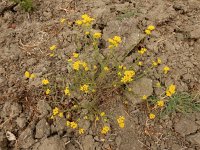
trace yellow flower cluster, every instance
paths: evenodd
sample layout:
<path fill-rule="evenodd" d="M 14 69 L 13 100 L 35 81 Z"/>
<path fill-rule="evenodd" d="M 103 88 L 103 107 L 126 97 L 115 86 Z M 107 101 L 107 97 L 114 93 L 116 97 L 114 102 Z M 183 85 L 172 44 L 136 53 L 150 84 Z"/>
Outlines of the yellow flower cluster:
<path fill-rule="evenodd" d="M 124 128 L 125 125 L 124 120 L 125 122 L 125 117 L 124 116 L 120 116 L 117 120 L 118 123 L 120 128 Z"/>
<path fill-rule="evenodd" d="M 175 93 L 176 87 L 175 85 L 171 84 L 166 91 L 166 95 L 170 97 Z"/>
<path fill-rule="evenodd" d="M 109 49 L 111 49 L 115 47 L 119 47 L 117 46 L 122 42 L 121 37 L 117 36 L 112 37 L 114 38 L 109 38 L 108 41 L 110 45 L 109 44 Z"/>
<path fill-rule="evenodd" d="M 90 92 L 89 91 L 89 85 L 85 84 L 80 86 L 80 90 L 86 93 Z"/>
<path fill-rule="evenodd" d="M 31 79 L 35 78 L 35 74 L 32 74 L 27 71 L 26 71 L 24 75 L 25 75 L 26 78 L 30 78 Z"/>
<path fill-rule="evenodd" d="M 109 69 L 106 65 L 106 67 L 104 67 L 104 71 L 109 71 Z"/>
<path fill-rule="evenodd" d="M 83 128 L 80 128 L 79 130 L 79 134 L 84 134 L 84 132 L 85 132 Z"/>
<path fill-rule="evenodd" d="M 108 126 L 104 126 L 101 131 L 102 134 L 107 134 L 109 132 L 110 128 Z"/>
<path fill-rule="evenodd" d="M 43 79 L 42 82 L 43 86 L 44 85 L 50 84 L 49 83 L 48 79 Z"/>
<path fill-rule="evenodd" d="M 65 95 L 71 96 L 69 95 L 71 95 L 70 92 L 69 87 L 66 87 L 64 91 Z"/>
<path fill-rule="evenodd" d="M 149 25 L 145 31 L 146 34 L 149 35 L 151 34 L 151 31 L 155 30 L 155 26 L 151 25 Z"/>
<path fill-rule="evenodd" d="M 163 68 L 164 74 L 167 74 L 170 69 L 168 66 L 166 66 Z"/>
<path fill-rule="evenodd" d="M 56 45 L 52 45 L 49 49 L 52 50 L 54 50 L 58 47 Z"/>
<path fill-rule="evenodd" d="M 138 50 L 138 53 L 142 55 L 148 50 L 145 48 L 141 48 L 141 50 Z"/>
<path fill-rule="evenodd" d="M 51 91 L 49 88 L 45 91 L 46 95 L 49 95 Z"/>
<path fill-rule="evenodd" d="M 76 58 L 80 57 L 79 56 L 79 54 L 77 53 L 73 53 L 73 57 Z"/>
<path fill-rule="evenodd" d="M 70 127 L 74 129 L 75 129 L 79 126 L 78 125 L 77 123 L 73 121 L 74 122 L 66 121 L 66 126 Z"/>
<path fill-rule="evenodd" d="M 53 115 L 52 113 L 51 119 L 55 118 L 53 117 L 57 115 L 62 118 L 64 117 L 63 112 L 60 111 L 58 107 L 55 107 L 53 110 Z"/>
<path fill-rule="evenodd" d="M 80 68 L 80 66 L 83 66 L 84 70 L 87 71 L 89 70 L 87 63 L 79 60 L 77 62 L 76 60 L 73 64 L 73 69 L 78 71 Z"/>
<path fill-rule="evenodd" d="M 102 34 L 99 32 L 97 32 L 93 34 L 93 38 L 97 39 L 101 38 Z"/>
<path fill-rule="evenodd" d="M 132 81 L 133 79 L 134 74 L 135 76 L 135 72 L 132 70 L 127 70 L 124 72 L 124 76 L 121 78 L 121 82 L 126 83 L 128 83 Z"/>
<path fill-rule="evenodd" d="M 89 16 L 90 15 L 85 14 L 81 16 L 82 20 L 78 20 L 75 22 L 78 26 L 82 26 L 80 25 L 85 26 L 89 26 L 93 23 L 91 22 L 95 20 Z"/>

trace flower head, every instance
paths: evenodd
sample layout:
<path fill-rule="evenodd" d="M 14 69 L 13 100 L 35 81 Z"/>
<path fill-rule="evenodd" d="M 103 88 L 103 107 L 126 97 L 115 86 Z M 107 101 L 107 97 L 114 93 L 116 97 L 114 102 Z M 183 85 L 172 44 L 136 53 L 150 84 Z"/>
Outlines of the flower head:
<path fill-rule="evenodd" d="M 49 95 L 51 91 L 50 89 L 47 89 L 45 93 L 47 94 L 45 95 Z"/>
<path fill-rule="evenodd" d="M 93 38 L 97 39 L 101 38 L 101 35 L 103 35 L 99 32 L 97 32 L 93 34 Z"/>
<path fill-rule="evenodd" d="M 101 131 L 102 134 L 107 134 L 110 129 L 108 126 L 104 126 Z"/>
<path fill-rule="evenodd" d="M 160 62 L 162 62 L 160 58 L 157 58 L 157 63 L 160 64 L 162 63 Z"/>
<path fill-rule="evenodd" d="M 155 30 L 155 26 L 151 25 L 150 25 L 146 28 L 151 31 Z"/>
<path fill-rule="evenodd" d="M 166 66 L 163 68 L 164 74 L 167 74 L 170 69 L 168 66 Z"/>
<path fill-rule="evenodd" d="M 159 107 L 163 107 L 164 105 L 164 101 L 163 100 L 159 100 L 158 102 L 157 100 L 157 104 Z"/>
<path fill-rule="evenodd" d="M 100 115 L 102 117 L 106 115 L 105 112 L 101 112 Z"/>
<path fill-rule="evenodd" d="M 124 76 L 121 78 L 121 82 L 126 83 L 128 83 L 132 81 L 133 79 L 134 74 L 135 76 L 135 72 L 132 70 L 127 70 L 124 72 Z"/>
<path fill-rule="evenodd" d="M 24 75 L 25 75 L 26 78 L 29 78 L 30 76 L 30 74 L 27 70 Z"/>
<path fill-rule="evenodd" d="M 79 130 L 79 134 L 84 134 L 84 132 L 85 132 L 83 128 L 80 128 Z"/>
<path fill-rule="evenodd" d="M 81 20 L 76 20 L 76 22 L 75 23 L 79 26 L 83 24 L 83 21 Z"/>
<path fill-rule="evenodd" d="M 148 35 L 152 34 L 151 33 L 151 31 L 147 29 L 146 28 L 145 33 Z"/>
<path fill-rule="evenodd" d="M 59 112 L 58 106 L 57 108 L 56 106 L 53 110 L 53 116 L 57 115 Z"/>
<path fill-rule="evenodd" d="M 70 92 L 69 87 L 66 87 L 64 91 L 65 95 L 66 95 L 70 96 Z"/>
<path fill-rule="evenodd" d="M 115 47 L 119 47 L 117 46 L 122 42 L 121 37 L 117 36 L 112 37 L 114 38 L 109 38 L 108 41 L 110 45 L 109 46 L 110 50 L 111 49 Z"/>
<path fill-rule="evenodd" d="M 125 122 L 125 117 L 123 116 L 119 116 L 119 118 L 117 120 L 118 123 L 120 128 L 124 128 L 125 125 L 124 120 Z"/>
<path fill-rule="evenodd" d="M 148 97 L 145 95 L 143 95 L 142 98 L 142 100 L 147 100 Z"/>
<path fill-rule="evenodd" d="M 61 18 L 60 21 L 60 23 L 64 23 L 66 20 L 67 19 Z"/>
<path fill-rule="evenodd" d="M 43 79 L 42 82 L 43 86 L 44 85 L 50 84 L 49 83 L 48 79 Z"/>
<path fill-rule="evenodd" d="M 70 125 L 70 127 L 74 129 L 78 127 L 78 124 L 75 122 L 71 122 Z"/>
<path fill-rule="evenodd" d="M 175 85 L 171 84 L 166 91 L 166 95 L 170 97 L 175 93 L 176 87 Z"/>
<path fill-rule="evenodd" d="M 109 71 L 109 69 L 106 65 L 106 67 L 104 67 L 104 71 Z"/>
<path fill-rule="evenodd" d="M 150 112 L 149 117 L 150 119 L 154 119 L 155 118 L 155 114 L 151 113 Z"/>
<path fill-rule="evenodd" d="M 61 112 L 57 115 L 61 118 L 63 118 L 64 117 L 63 112 Z"/>
<path fill-rule="evenodd" d="M 143 64 L 140 60 L 138 63 L 139 66 L 142 66 Z"/>
<path fill-rule="evenodd" d="M 79 56 L 79 54 L 77 53 L 73 53 L 73 57 L 76 58 L 80 57 Z"/>
<path fill-rule="evenodd" d="M 85 84 L 80 86 L 80 90 L 86 93 L 90 92 L 89 91 L 89 85 Z"/>
<path fill-rule="evenodd" d="M 52 45 L 49 49 L 51 50 L 55 50 L 57 46 L 56 45 Z"/>

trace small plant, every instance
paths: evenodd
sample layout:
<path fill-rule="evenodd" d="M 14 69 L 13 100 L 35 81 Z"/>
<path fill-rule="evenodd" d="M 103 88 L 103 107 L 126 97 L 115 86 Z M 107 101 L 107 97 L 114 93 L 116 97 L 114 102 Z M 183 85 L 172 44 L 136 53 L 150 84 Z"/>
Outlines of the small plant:
<path fill-rule="evenodd" d="M 10 0 L 20 5 L 25 11 L 30 12 L 33 8 L 33 4 L 32 0 Z"/>

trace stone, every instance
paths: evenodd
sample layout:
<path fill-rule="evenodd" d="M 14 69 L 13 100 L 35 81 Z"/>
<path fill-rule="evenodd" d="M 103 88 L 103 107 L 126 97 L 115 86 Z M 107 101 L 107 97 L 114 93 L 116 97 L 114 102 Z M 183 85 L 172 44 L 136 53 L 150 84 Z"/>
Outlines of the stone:
<path fill-rule="evenodd" d="M 43 119 L 39 121 L 36 126 L 36 131 L 35 138 L 41 138 L 45 136 L 49 136 L 50 134 L 50 127 L 46 120 L 47 119 Z"/>
<path fill-rule="evenodd" d="M 3 149 L 1 150 L 6 150 L 7 148 L 8 141 L 4 133 L 2 132 L 0 132 L 0 150 Z"/>
<path fill-rule="evenodd" d="M 200 132 L 198 133 L 197 133 L 193 135 L 188 136 L 187 139 L 189 141 L 193 144 L 195 144 L 199 146 L 200 148 Z"/>
<path fill-rule="evenodd" d="M 57 136 L 52 136 L 54 137 L 46 138 L 43 142 L 42 140 L 41 145 L 36 149 L 39 150 L 66 150 L 65 147 L 65 145 L 63 141 Z"/>
<path fill-rule="evenodd" d="M 95 143 L 93 138 L 92 135 L 86 135 L 82 141 L 83 147 L 84 150 L 94 150 L 95 148 Z"/>
<path fill-rule="evenodd" d="M 18 114 L 20 114 L 22 110 L 21 106 L 17 103 L 15 102 L 13 103 L 9 102 L 5 102 L 3 109 L 3 113 L 2 111 L 3 115 L 3 117 L 15 117 L 20 115 Z"/>
<path fill-rule="evenodd" d="M 20 148 L 29 149 L 35 142 L 33 138 L 33 130 L 30 128 L 26 128 L 20 135 L 18 139 L 17 140 Z"/>
<path fill-rule="evenodd" d="M 134 81 L 128 85 L 128 89 L 129 88 L 132 90 L 130 91 L 125 91 L 125 94 L 126 98 L 134 104 L 137 104 L 143 101 L 141 101 L 142 96 L 146 95 L 147 97 L 153 94 L 153 89 L 152 80 L 145 77 L 140 79 L 139 79 L 135 81 Z"/>
<path fill-rule="evenodd" d="M 37 104 L 37 110 L 39 111 L 40 115 L 39 117 L 41 118 L 49 114 L 52 109 L 51 108 L 47 102 L 43 100 L 40 100 Z"/>
<path fill-rule="evenodd" d="M 16 120 L 17 125 L 21 128 L 24 128 L 26 124 L 27 121 L 25 117 L 18 117 Z"/>
<path fill-rule="evenodd" d="M 190 119 L 185 118 L 181 118 L 178 122 L 176 122 L 174 127 L 176 132 L 178 132 L 181 136 L 185 137 L 184 136 L 188 135 L 197 131 L 198 127 L 195 122 L 190 120 Z"/>

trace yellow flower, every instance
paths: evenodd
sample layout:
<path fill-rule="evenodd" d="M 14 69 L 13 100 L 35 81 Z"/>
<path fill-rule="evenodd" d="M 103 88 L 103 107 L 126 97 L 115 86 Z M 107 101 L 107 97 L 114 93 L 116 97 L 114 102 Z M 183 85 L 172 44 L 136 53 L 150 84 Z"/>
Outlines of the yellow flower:
<path fill-rule="evenodd" d="M 114 36 L 113 40 L 117 42 L 117 43 L 121 43 L 122 42 L 121 37 L 117 36 Z"/>
<path fill-rule="evenodd" d="M 24 75 L 25 75 L 26 78 L 30 78 L 30 74 L 27 70 Z"/>
<path fill-rule="evenodd" d="M 85 31 L 85 35 L 88 35 L 91 34 L 87 31 L 86 33 Z"/>
<path fill-rule="evenodd" d="M 155 114 L 151 113 L 150 112 L 149 117 L 150 119 L 154 119 L 155 118 Z"/>
<path fill-rule="evenodd" d="M 71 123 L 70 121 L 66 121 L 66 126 L 68 126 L 69 127 Z"/>
<path fill-rule="evenodd" d="M 143 64 L 140 60 L 138 63 L 139 66 L 142 66 Z"/>
<path fill-rule="evenodd" d="M 48 79 L 43 79 L 42 82 L 43 86 L 44 85 L 50 84 L 49 83 Z"/>
<path fill-rule="evenodd" d="M 155 26 L 151 25 L 150 25 L 146 28 L 151 31 L 155 30 Z"/>
<path fill-rule="evenodd" d="M 175 93 L 176 87 L 175 85 L 171 84 L 166 91 L 166 95 L 170 97 Z"/>
<path fill-rule="evenodd" d="M 147 100 L 148 97 L 145 95 L 143 95 L 142 98 L 142 100 Z"/>
<path fill-rule="evenodd" d="M 108 67 L 104 67 L 104 71 L 109 71 L 109 68 Z"/>
<path fill-rule="evenodd" d="M 166 66 L 163 68 L 164 74 L 167 74 L 170 69 L 168 66 Z"/>
<path fill-rule="evenodd" d="M 49 89 L 47 89 L 45 93 L 48 95 L 49 93 L 50 95 L 51 90 Z"/>
<path fill-rule="evenodd" d="M 52 45 L 49 49 L 51 50 L 55 50 L 57 46 L 56 45 Z"/>
<path fill-rule="evenodd" d="M 147 29 L 146 28 L 145 33 L 148 35 L 152 34 L 151 33 L 151 31 Z"/>
<path fill-rule="evenodd" d="M 73 69 L 78 71 L 80 67 L 81 63 L 81 61 L 77 61 L 73 63 Z"/>
<path fill-rule="evenodd" d="M 80 90 L 86 93 L 88 93 L 89 89 L 89 85 L 85 84 L 81 86 L 80 85 Z"/>
<path fill-rule="evenodd" d="M 93 34 L 93 38 L 97 39 L 101 38 L 101 35 L 103 35 L 99 32 L 97 32 Z"/>
<path fill-rule="evenodd" d="M 107 134 L 110 129 L 108 126 L 104 126 L 101 131 L 102 134 Z"/>
<path fill-rule="evenodd" d="M 84 134 L 84 129 L 82 128 L 79 129 L 79 134 Z"/>
<path fill-rule="evenodd" d="M 157 62 L 153 61 L 152 60 L 152 65 L 156 67 L 158 64 Z"/>
<path fill-rule="evenodd" d="M 75 21 L 76 24 L 80 26 L 81 24 L 82 26 L 83 22 L 82 20 L 79 20 Z"/>
<path fill-rule="evenodd" d="M 106 115 L 105 112 L 101 112 L 100 115 L 102 117 Z"/>
<path fill-rule="evenodd" d="M 124 120 L 125 122 L 125 117 L 123 116 L 119 116 L 119 118 L 117 120 L 118 123 L 120 128 L 124 128 L 125 125 Z"/>
<path fill-rule="evenodd" d="M 61 112 L 57 115 L 61 118 L 63 118 L 64 117 L 63 112 Z"/>
<path fill-rule="evenodd" d="M 77 128 L 78 124 L 75 122 L 71 122 L 70 125 L 70 127 L 74 129 Z"/>
<path fill-rule="evenodd" d="M 56 54 L 52 53 L 48 56 L 52 57 Z"/>
<path fill-rule="evenodd" d="M 32 79 L 36 77 L 35 74 L 31 74 L 30 77 L 30 79 Z"/>
<path fill-rule="evenodd" d="M 79 54 L 77 53 L 73 53 L 73 57 L 76 58 L 80 57 L 79 56 Z"/>
<path fill-rule="evenodd" d="M 157 63 L 160 64 L 162 63 L 160 62 L 162 62 L 160 58 L 157 58 Z"/>
<path fill-rule="evenodd" d="M 119 65 L 118 68 L 121 69 L 123 68 L 123 65 Z"/>
<path fill-rule="evenodd" d="M 60 19 L 60 23 L 64 23 L 66 19 L 62 18 Z"/>
<path fill-rule="evenodd" d="M 145 48 L 141 48 L 141 50 L 138 50 L 138 53 L 142 55 L 148 50 Z"/>
<path fill-rule="evenodd" d="M 115 47 L 119 47 L 117 46 L 122 42 L 121 37 L 117 36 L 114 36 L 113 39 L 109 38 L 108 41 L 110 45 L 109 44 L 109 49 L 111 49 Z"/>
<path fill-rule="evenodd" d="M 94 19 L 89 16 L 90 15 L 85 14 L 81 16 L 83 20 L 84 21 L 82 21 L 84 25 L 89 26 L 92 22 Z"/>
<path fill-rule="evenodd" d="M 131 70 L 127 70 L 124 72 L 124 76 L 121 78 L 121 82 L 126 83 L 131 82 L 133 79 L 134 74 L 135 76 L 135 72 Z"/>
<path fill-rule="evenodd" d="M 50 119 L 54 119 L 54 117 L 55 116 L 51 115 Z"/>
<path fill-rule="evenodd" d="M 53 110 L 53 116 L 57 115 L 59 112 L 58 106 L 57 108 L 56 106 Z"/>
<path fill-rule="evenodd" d="M 164 101 L 163 100 L 159 100 L 158 102 L 157 100 L 157 104 L 159 107 L 163 107 L 164 105 Z"/>

